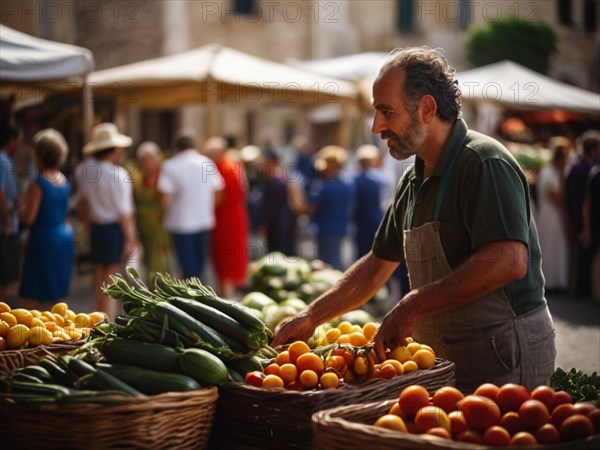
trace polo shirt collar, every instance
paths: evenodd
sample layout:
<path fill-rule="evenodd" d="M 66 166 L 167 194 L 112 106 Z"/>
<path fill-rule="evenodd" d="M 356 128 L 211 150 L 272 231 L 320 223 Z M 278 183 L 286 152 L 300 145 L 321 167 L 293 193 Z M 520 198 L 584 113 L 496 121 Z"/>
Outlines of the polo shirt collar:
<path fill-rule="evenodd" d="M 462 118 L 457 120 L 453 126 L 449 137 L 443 149 L 439 159 L 431 174 L 433 176 L 441 177 L 452 159 L 452 151 L 462 140 L 468 129 L 466 122 Z M 415 165 L 415 172 L 418 179 L 422 180 L 424 169 L 424 163 L 422 159 L 416 156 Z"/>

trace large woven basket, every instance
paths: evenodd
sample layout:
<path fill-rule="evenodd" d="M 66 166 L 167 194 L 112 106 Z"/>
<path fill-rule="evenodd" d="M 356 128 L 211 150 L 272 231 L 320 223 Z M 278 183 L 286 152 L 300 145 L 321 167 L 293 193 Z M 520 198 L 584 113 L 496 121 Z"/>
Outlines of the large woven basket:
<path fill-rule="evenodd" d="M 330 407 L 395 398 L 404 387 L 414 384 L 420 384 L 432 391 L 442 386 L 454 384 L 454 363 L 438 358 L 432 369 L 415 371 L 389 380 L 373 379 L 361 384 L 348 384 L 338 389 L 314 390 L 301 392 L 288 390 L 259 388 L 239 383 L 226 383 L 219 386 L 219 398 L 215 423 L 211 437 L 212 448 L 233 449 L 276 449 L 289 448 L 296 449 L 311 448 L 313 443 L 311 417 L 314 412 Z"/>
<path fill-rule="evenodd" d="M 358 405 L 351 405 L 319 411 L 313 415 L 312 420 L 315 439 L 315 448 L 325 450 L 346 450 L 350 448 L 376 450 L 493 450 L 489 446 L 446 440 L 433 437 L 414 435 L 381 428 L 373 425 L 377 418 L 386 413 L 397 400 L 388 400 L 383 402 L 376 402 Z M 569 449 L 584 450 L 594 450 L 600 448 L 600 434 L 586 439 L 567 443 L 534 446 L 536 450 L 565 450 Z"/>
<path fill-rule="evenodd" d="M 206 448 L 213 420 L 218 393 L 215 387 L 187 392 L 175 392 L 140 398 L 130 399 L 115 405 L 83 404 L 60 404 L 28 405 L 16 403 L 6 396 L 0 396 L 0 416 L 2 420 L 0 428 L 0 442 L 3 449 L 139 449 L 164 449 L 193 450 Z"/>
<path fill-rule="evenodd" d="M 77 349 L 83 344 L 84 340 L 76 340 L 59 342 L 48 345 L 44 345 L 28 349 L 16 350 L 10 350 L 0 351 L 0 376 L 7 375 L 19 368 L 29 365 L 35 364 L 41 359 L 49 354 L 58 354 L 63 353 Z"/>

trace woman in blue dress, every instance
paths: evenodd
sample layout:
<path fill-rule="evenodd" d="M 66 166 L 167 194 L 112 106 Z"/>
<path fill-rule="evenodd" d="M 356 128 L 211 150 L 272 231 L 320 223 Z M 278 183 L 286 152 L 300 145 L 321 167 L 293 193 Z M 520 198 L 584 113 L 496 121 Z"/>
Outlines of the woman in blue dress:
<path fill-rule="evenodd" d="M 47 309 L 47 304 L 67 297 L 71 280 L 75 249 L 74 233 L 66 218 L 70 190 L 70 186 L 65 176 L 59 169 L 66 159 L 68 147 L 62 135 L 54 129 L 45 129 L 34 135 L 34 149 L 38 172 L 36 179 L 29 187 L 20 215 L 21 221 L 30 228 L 25 255 L 25 260 L 19 295 L 23 300 L 23 306 L 30 309 Z"/>

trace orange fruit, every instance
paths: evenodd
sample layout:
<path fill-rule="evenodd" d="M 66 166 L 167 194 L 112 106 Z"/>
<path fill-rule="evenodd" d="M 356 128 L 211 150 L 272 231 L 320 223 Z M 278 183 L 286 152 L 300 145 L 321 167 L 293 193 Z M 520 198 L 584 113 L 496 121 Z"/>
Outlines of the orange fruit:
<path fill-rule="evenodd" d="M 351 331 L 352 325 L 351 323 L 347 321 L 344 321 L 340 323 L 337 328 L 339 329 L 342 334 L 349 334 Z"/>
<path fill-rule="evenodd" d="M 343 356 L 339 355 L 331 355 L 327 360 L 325 365 L 328 369 L 330 367 L 335 369 L 342 377 L 346 370 L 347 370 L 347 366 L 346 361 Z"/>
<path fill-rule="evenodd" d="M 403 365 L 404 374 L 406 374 L 419 369 L 417 363 L 411 360 L 404 362 Z"/>
<path fill-rule="evenodd" d="M 393 359 L 403 363 L 409 360 L 410 360 L 411 356 L 412 356 L 410 352 L 406 346 L 399 346 L 392 350 L 388 356 L 391 359 Z"/>
<path fill-rule="evenodd" d="M 311 370 L 318 374 L 320 374 L 324 369 L 324 363 L 320 356 L 310 352 L 300 355 L 296 361 L 296 365 L 300 373 L 306 370 Z"/>
<path fill-rule="evenodd" d="M 10 312 L 11 310 L 11 308 L 7 303 L 0 301 L 0 313 L 6 312 Z"/>
<path fill-rule="evenodd" d="M 275 361 L 277 364 L 281 366 L 287 363 L 291 362 L 289 354 L 289 351 L 286 350 L 281 352 L 276 356 Z"/>
<path fill-rule="evenodd" d="M 295 363 L 299 356 L 306 353 L 310 353 L 310 348 L 306 342 L 302 341 L 295 341 L 288 347 L 289 357 L 291 362 Z"/>
<path fill-rule="evenodd" d="M 105 320 L 106 320 L 107 316 L 104 312 L 96 311 L 89 314 L 91 325 L 95 325 Z"/>
<path fill-rule="evenodd" d="M 340 344 L 350 344 L 350 335 L 348 334 L 343 334 L 338 338 L 337 343 Z"/>
<path fill-rule="evenodd" d="M 398 375 L 397 374 L 396 368 L 391 364 L 387 363 L 382 363 L 380 367 L 380 376 L 385 379 L 389 379 L 393 378 Z"/>
<path fill-rule="evenodd" d="M 279 376 L 280 371 L 280 367 L 277 363 L 273 363 L 269 365 L 262 371 L 267 375 L 275 375 Z"/>
<path fill-rule="evenodd" d="M 285 383 L 289 383 L 297 379 L 298 371 L 297 367 L 291 363 L 286 363 L 279 367 L 279 375 Z"/>
<path fill-rule="evenodd" d="M 396 372 L 396 375 L 401 375 L 404 373 L 404 369 L 402 363 L 394 359 L 387 359 L 381 363 L 381 367 L 385 364 L 391 364 L 394 368 Z"/>
<path fill-rule="evenodd" d="M 401 410 L 408 415 L 415 415 L 421 408 L 429 405 L 429 393 L 424 387 L 417 385 L 411 385 L 402 390 L 399 396 L 399 400 L 398 402 Z"/>
<path fill-rule="evenodd" d="M 362 330 L 360 331 L 354 332 L 350 334 L 349 338 L 350 342 L 350 344 L 356 347 L 360 347 L 366 345 L 368 342 L 368 340 L 362 332 Z"/>
<path fill-rule="evenodd" d="M 276 375 L 268 375 L 263 379 L 262 383 L 262 387 L 265 388 L 282 388 L 284 387 L 284 383 L 282 379 L 278 376 Z"/>
<path fill-rule="evenodd" d="M 483 396 L 488 398 L 495 402 L 496 402 L 498 394 L 500 388 L 494 384 L 490 383 L 484 383 L 477 388 L 474 392 L 473 395 Z"/>
<path fill-rule="evenodd" d="M 315 388 L 318 384 L 319 380 L 317 373 L 311 370 L 306 370 L 301 372 L 299 376 L 299 380 L 302 385 L 307 388 L 311 389 Z"/>
<path fill-rule="evenodd" d="M 350 334 L 357 332 L 361 333 L 362 335 L 362 328 L 361 326 L 357 324 L 353 324 L 351 327 L 349 335 Z"/>
<path fill-rule="evenodd" d="M 426 406 L 419 409 L 416 414 L 414 420 L 416 428 L 419 432 L 423 433 L 432 428 L 440 427 L 448 431 L 452 430 L 450 420 L 444 410 L 436 406 Z"/>
<path fill-rule="evenodd" d="M 339 385 L 340 381 L 338 376 L 333 372 L 326 372 L 321 375 L 320 380 L 321 387 L 324 389 L 337 388 Z"/>
<path fill-rule="evenodd" d="M 389 414 L 394 414 L 400 416 L 398 417 L 403 417 L 403 414 L 398 403 L 399 402 L 397 402 L 393 404 L 388 413 Z"/>
<path fill-rule="evenodd" d="M 458 409 L 457 403 L 464 398 L 464 395 L 457 389 L 448 385 L 437 390 L 432 397 L 432 401 L 434 405 L 439 407 L 447 413 L 449 413 Z"/>
<path fill-rule="evenodd" d="M 372 322 L 368 322 L 363 326 L 362 330 L 364 335 L 367 339 L 368 341 L 372 340 L 376 333 L 378 329 L 378 325 Z"/>
<path fill-rule="evenodd" d="M 413 354 L 411 358 L 417 365 L 421 369 L 429 369 L 434 366 L 435 362 L 435 355 L 427 350 L 422 349 L 417 351 Z"/>
<path fill-rule="evenodd" d="M 8 323 L 9 327 L 11 327 L 15 326 L 18 322 L 17 323 L 17 318 L 10 312 L 3 312 L 1 313 L 0 314 L 0 319 Z"/>
<path fill-rule="evenodd" d="M 51 308 L 50 312 L 58 314 L 63 317 L 64 317 L 66 313 L 69 308 L 67 303 L 61 302 L 54 304 Z"/>
<path fill-rule="evenodd" d="M 2 337 L 6 335 L 11 327 L 6 321 L 2 320 L 0 320 L 0 337 Z"/>
<path fill-rule="evenodd" d="M 353 367 L 354 371 L 357 375 L 366 375 L 369 369 L 369 365 L 367 359 L 363 356 L 357 356 L 355 360 L 354 361 Z"/>
<path fill-rule="evenodd" d="M 16 318 L 18 323 L 25 325 L 29 327 L 30 324 L 33 317 L 32 313 L 28 310 L 23 308 L 16 308 L 18 309 L 13 309 L 11 310 L 11 314 Z"/>
<path fill-rule="evenodd" d="M 421 344 L 420 344 L 416 342 L 410 342 L 407 346 L 408 350 L 410 351 L 411 355 L 413 355 L 419 350 L 421 350 Z"/>
<path fill-rule="evenodd" d="M 404 432 L 407 432 L 406 424 L 402 418 L 394 414 L 386 414 L 377 419 L 374 425 L 378 427 Z"/>

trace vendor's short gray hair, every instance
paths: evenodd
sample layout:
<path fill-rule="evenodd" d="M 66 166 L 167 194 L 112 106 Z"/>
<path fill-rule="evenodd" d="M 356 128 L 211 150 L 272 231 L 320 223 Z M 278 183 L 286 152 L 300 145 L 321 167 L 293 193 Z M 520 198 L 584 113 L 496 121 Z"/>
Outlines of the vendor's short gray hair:
<path fill-rule="evenodd" d="M 150 156 L 156 159 L 159 159 L 161 155 L 161 151 L 159 146 L 155 142 L 151 141 L 145 141 L 139 145 L 136 151 L 136 157 L 139 162 L 146 156 Z"/>
<path fill-rule="evenodd" d="M 58 169 L 63 165 L 67 157 L 68 151 L 68 146 L 62 134 L 58 131 L 54 129 L 48 128 L 49 129 L 44 129 L 35 134 L 33 138 L 34 150 L 38 161 L 42 168 L 53 168 Z"/>

